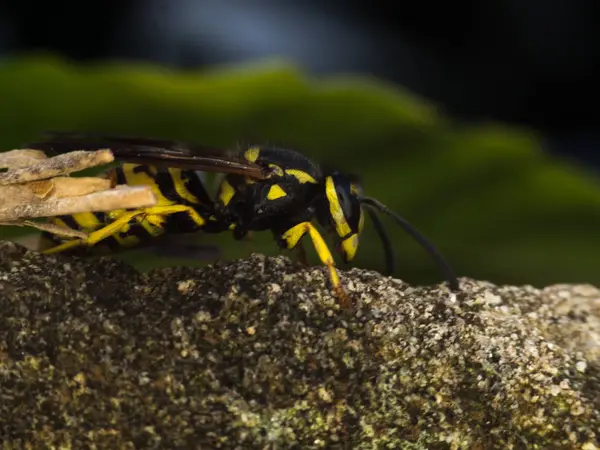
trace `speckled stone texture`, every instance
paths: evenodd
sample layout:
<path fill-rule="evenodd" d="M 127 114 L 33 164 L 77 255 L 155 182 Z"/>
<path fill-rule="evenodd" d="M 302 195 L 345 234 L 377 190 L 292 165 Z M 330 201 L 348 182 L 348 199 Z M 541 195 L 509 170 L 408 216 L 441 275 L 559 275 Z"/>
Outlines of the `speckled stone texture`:
<path fill-rule="evenodd" d="M 355 308 L 342 310 L 327 288 L 326 272 L 321 267 L 303 268 L 285 258 L 255 257 L 201 268 L 180 268 L 140 274 L 121 262 L 109 259 L 93 260 L 43 256 L 4 242 L 0 246 L 0 435 L 3 448 L 101 448 L 304 449 L 323 448 L 376 449 L 596 449 L 600 445 L 600 291 L 589 286 L 514 287 L 463 279 L 464 293 L 454 297 L 443 286 L 415 287 L 359 268 L 341 273 Z"/>

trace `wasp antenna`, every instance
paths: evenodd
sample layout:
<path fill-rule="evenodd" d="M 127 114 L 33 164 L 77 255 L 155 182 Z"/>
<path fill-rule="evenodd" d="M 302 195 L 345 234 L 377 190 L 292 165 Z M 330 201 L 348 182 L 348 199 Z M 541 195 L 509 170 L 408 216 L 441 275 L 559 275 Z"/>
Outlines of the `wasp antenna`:
<path fill-rule="evenodd" d="M 425 236 L 420 233 L 409 223 L 404 219 L 395 213 L 382 203 L 375 199 L 367 197 L 361 197 L 360 202 L 377 210 L 391 217 L 427 251 L 445 275 L 451 290 L 456 291 L 460 290 L 459 282 L 452 268 L 445 260 L 436 248 Z"/>
<path fill-rule="evenodd" d="M 382 243 L 385 255 L 386 263 L 386 268 L 388 275 L 392 275 L 395 271 L 395 256 L 392 244 L 388 234 L 382 222 L 375 212 L 375 209 L 369 207 L 366 208 L 370 218 L 373 223 L 377 233 Z"/>

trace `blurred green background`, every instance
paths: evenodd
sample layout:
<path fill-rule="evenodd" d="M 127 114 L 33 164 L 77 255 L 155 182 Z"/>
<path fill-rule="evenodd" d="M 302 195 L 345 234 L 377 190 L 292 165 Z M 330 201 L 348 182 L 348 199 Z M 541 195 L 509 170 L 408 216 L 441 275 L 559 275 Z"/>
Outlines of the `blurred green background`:
<path fill-rule="evenodd" d="M 268 142 L 295 147 L 320 161 L 362 176 L 366 193 L 389 205 L 434 242 L 460 275 L 503 283 L 543 285 L 564 282 L 600 283 L 600 188 L 597 178 L 571 162 L 548 157 L 542 150 L 542 139 L 530 130 L 509 128 L 495 123 L 464 124 L 448 120 L 437 106 L 426 103 L 407 92 L 364 78 L 347 77 L 323 78 L 308 77 L 292 65 L 278 62 L 183 73 L 144 65 L 74 65 L 48 55 L 7 60 L 0 65 L 0 148 L 10 150 L 37 138 L 45 130 L 89 131 L 185 140 L 209 145 L 230 146 L 240 142 Z M 412 283 L 436 283 L 442 279 L 428 255 L 401 230 L 386 219 L 398 258 L 396 277 Z M 218 242 L 228 260 L 255 252 L 280 253 L 269 232 L 255 235 L 252 241 L 237 243 L 229 236 L 200 236 L 200 242 Z M 383 251 L 368 220 L 355 265 L 383 271 Z M 133 251 L 123 257 L 142 268 L 181 262 L 149 259 Z M 15 239 L 27 231 L 23 229 L 1 228 L 1 239 Z M 305 243 L 312 262 L 317 263 L 310 243 Z"/>

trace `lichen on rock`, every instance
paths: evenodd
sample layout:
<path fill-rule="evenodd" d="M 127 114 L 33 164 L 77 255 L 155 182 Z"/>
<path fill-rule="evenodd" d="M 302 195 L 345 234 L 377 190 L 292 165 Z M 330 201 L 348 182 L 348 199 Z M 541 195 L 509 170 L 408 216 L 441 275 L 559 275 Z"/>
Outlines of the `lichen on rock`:
<path fill-rule="evenodd" d="M 330 292 L 323 267 L 302 267 L 285 258 L 254 255 L 250 259 L 218 263 L 202 268 L 171 268 L 141 274 L 122 262 L 107 258 L 92 260 L 36 254 L 10 243 L 0 245 L 0 438 L 7 448 L 71 447 L 122 448 L 351 448 L 436 449 L 600 448 L 600 291 L 592 286 L 564 285 L 538 289 L 527 286 L 496 286 L 491 283 L 462 279 L 463 292 L 454 296 L 443 285 L 418 287 L 362 269 L 340 271 L 354 308 L 342 309 Z"/>

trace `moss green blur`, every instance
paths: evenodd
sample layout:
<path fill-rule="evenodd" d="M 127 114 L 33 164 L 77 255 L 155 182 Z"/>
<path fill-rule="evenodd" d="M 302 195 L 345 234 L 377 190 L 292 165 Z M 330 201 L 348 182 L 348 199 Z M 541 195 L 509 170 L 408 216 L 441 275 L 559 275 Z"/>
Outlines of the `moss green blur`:
<path fill-rule="evenodd" d="M 0 148 L 9 150 L 38 137 L 44 130 L 73 130 L 181 139 L 210 145 L 229 146 L 242 142 L 268 142 L 296 147 L 320 161 L 361 176 L 367 193 L 386 203 L 430 238 L 461 275 L 503 283 L 539 285 L 560 282 L 587 282 L 600 284 L 600 193 L 598 179 L 572 163 L 551 158 L 542 151 L 542 141 L 534 132 L 490 123 L 478 124 L 456 124 L 434 106 L 396 87 L 362 77 L 311 78 L 292 65 L 278 63 L 197 71 L 179 72 L 151 66 L 112 64 L 87 66 L 71 64 L 53 57 L 31 57 L 4 61 L 0 66 Z M 397 277 L 413 283 L 439 282 L 441 276 L 424 251 L 387 219 L 398 257 Z M 273 254 L 279 252 L 269 233 L 255 234 L 252 242 L 235 243 L 229 235 L 200 237 L 201 242 L 216 242 L 224 248 L 225 258 L 236 258 L 257 251 Z M 355 265 L 383 271 L 383 252 L 368 221 Z M 124 257 L 144 267 L 182 262 L 150 260 L 135 251 Z M 0 237 L 7 238 L 20 234 L 25 230 L 2 228 Z M 317 262 L 308 241 L 312 262 Z"/>

